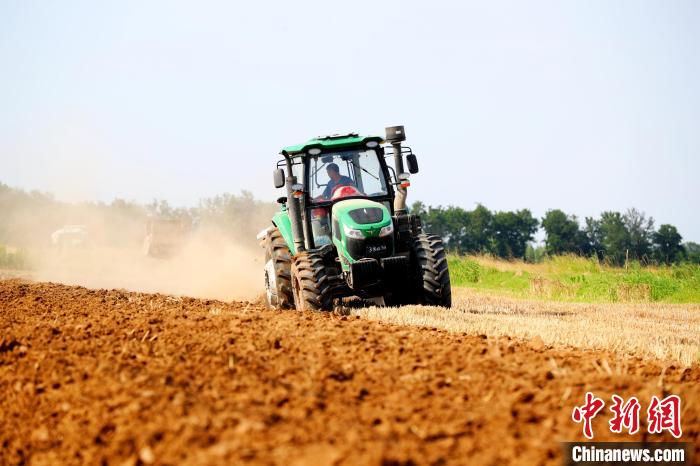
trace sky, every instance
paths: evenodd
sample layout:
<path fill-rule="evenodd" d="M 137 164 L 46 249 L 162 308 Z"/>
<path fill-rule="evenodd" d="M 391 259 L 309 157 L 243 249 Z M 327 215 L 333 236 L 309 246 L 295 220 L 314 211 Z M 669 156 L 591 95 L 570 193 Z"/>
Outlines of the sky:
<path fill-rule="evenodd" d="M 271 176 L 281 148 L 321 134 L 348 132 L 383 135 L 385 126 L 402 124 L 422 170 L 412 178 L 408 202 L 420 200 L 430 205 L 455 205 L 470 209 L 480 202 L 493 210 L 530 209 L 538 218 L 554 207 L 581 218 L 636 206 L 661 223 L 675 224 L 685 239 L 700 242 L 700 1 L 428 1 L 277 2 L 79 1 L 51 2 L 5 0 L 0 3 L 0 182 L 19 188 L 46 191 L 65 201 L 125 199 L 146 202 L 158 198 L 179 206 L 193 206 L 202 198 L 246 189 L 262 200 L 277 198 Z"/>

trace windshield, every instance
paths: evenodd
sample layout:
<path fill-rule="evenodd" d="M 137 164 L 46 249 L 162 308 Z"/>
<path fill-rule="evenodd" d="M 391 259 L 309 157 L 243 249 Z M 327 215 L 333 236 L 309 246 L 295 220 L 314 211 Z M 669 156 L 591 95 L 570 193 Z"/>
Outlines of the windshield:
<path fill-rule="evenodd" d="M 370 197 L 380 196 L 388 194 L 386 181 L 377 155 L 374 150 L 350 150 L 323 154 L 312 157 L 309 162 L 309 180 L 311 197 L 315 202 L 330 200 L 335 192 L 343 186 L 349 186 L 357 190 L 357 195 L 362 195 Z"/>

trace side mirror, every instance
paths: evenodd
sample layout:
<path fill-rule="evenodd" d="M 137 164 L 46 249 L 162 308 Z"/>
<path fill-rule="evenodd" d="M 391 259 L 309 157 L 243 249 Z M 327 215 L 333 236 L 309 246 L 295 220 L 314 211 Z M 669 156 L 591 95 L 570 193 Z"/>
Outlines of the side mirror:
<path fill-rule="evenodd" d="M 274 170 L 273 174 L 274 184 L 275 188 L 280 188 L 285 186 L 285 174 L 283 169 L 279 168 L 275 170 Z"/>
<path fill-rule="evenodd" d="M 277 200 L 277 204 L 278 203 L 283 205 L 287 203 L 287 197 L 285 196 L 281 197 L 280 196 Z"/>
<path fill-rule="evenodd" d="M 415 154 L 411 153 L 406 156 L 406 163 L 409 173 L 414 174 L 418 173 L 419 171 L 418 163 Z"/>

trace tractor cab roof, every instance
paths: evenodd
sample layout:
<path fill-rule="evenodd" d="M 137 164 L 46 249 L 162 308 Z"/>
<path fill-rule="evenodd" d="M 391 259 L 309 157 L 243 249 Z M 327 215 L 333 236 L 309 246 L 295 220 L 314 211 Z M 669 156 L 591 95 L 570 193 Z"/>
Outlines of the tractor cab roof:
<path fill-rule="evenodd" d="M 292 156 L 301 156 L 306 155 L 307 151 L 312 148 L 318 148 L 323 151 L 332 150 L 337 150 L 351 148 L 357 146 L 362 146 L 371 141 L 375 141 L 379 144 L 383 143 L 383 138 L 376 136 L 361 136 L 356 133 L 350 133 L 346 134 L 338 134 L 326 136 L 320 136 L 313 138 L 306 142 L 300 144 L 284 147 L 280 153 Z"/>

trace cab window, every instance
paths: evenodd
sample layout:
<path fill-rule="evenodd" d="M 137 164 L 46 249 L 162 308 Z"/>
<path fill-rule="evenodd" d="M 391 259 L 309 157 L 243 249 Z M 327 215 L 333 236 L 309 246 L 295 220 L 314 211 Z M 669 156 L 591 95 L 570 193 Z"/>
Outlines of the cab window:
<path fill-rule="evenodd" d="M 331 200 L 335 192 L 342 186 L 349 186 L 355 189 L 346 191 L 355 195 L 371 197 L 382 196 L 388 193 L 386 180 L 379 161 L 377 153 L 373 150 L 350 150 L 323 154 L 312 157 L 309 162 L 309 173 L 310 195 L 314 201 L 319 202 Z"/>

